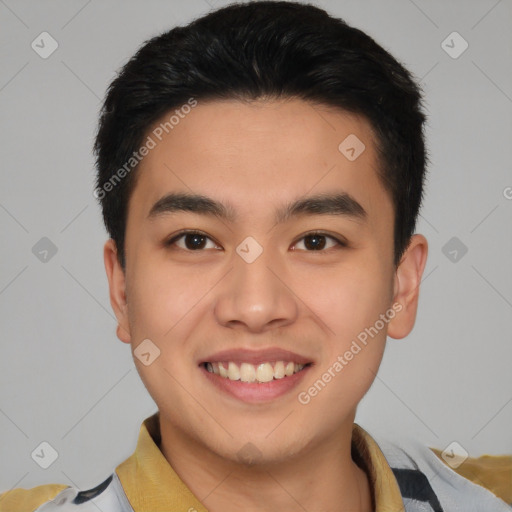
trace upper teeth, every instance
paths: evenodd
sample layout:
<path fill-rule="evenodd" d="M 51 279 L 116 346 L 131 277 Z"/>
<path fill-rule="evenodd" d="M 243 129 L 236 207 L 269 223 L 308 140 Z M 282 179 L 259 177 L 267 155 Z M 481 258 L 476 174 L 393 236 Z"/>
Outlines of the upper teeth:
<path fill-rule="evenodd" d="M 286 376 L 290 376 L 298 372 L 303 369 L 305 365 L 291 362 L 278 361 L 274 363 L 267 362 L 256 365 L 248 363 L 220 362 L 206 363 L 206 369 L 210 372 L 235 381 L 240 380 L 243 382 L 269 382 L 275 379 L 281 379 Z"/>

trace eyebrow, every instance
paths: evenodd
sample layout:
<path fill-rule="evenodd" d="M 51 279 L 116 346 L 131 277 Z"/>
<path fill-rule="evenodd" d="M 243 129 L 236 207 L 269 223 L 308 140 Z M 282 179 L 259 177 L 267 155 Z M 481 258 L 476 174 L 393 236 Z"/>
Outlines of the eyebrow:
<path fill-rule="evenodd" d="M 302 215 L 335 215 L 344 216 L 358 220 L 366 220 L 367 213 L 360 203 L 345 191 L 332 194 L 320 194 L 298 199 L 276 211 L 275 223 L 284 223 L 292 217 Z M 182 211 L 191 212 L 196 214 L 214 216 L 232 223 L 236 220 L 236 211 L 231 205 L 222 203 L 203 195 L 179 193 L 170 193 L 158 200 L 152 207 L 148 215 L 149 220 L 171 213 Z"/>

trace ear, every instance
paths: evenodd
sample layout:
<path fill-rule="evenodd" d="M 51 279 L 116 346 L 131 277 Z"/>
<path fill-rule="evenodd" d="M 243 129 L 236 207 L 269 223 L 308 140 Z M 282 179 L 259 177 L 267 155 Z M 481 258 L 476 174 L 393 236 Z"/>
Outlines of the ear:
<path fill-rule="evenodd" d="M 131 343 L 131 338 L 128 319 L 128 313 L 126 295 L 125 273 L 118 259 L 117 247 L 113 239 L 109 239 L 104 246 L 104 262 L 109 285 L 110 302 L 117 319 L 118 324 L 117 331 L 117 335 L 120 340 L 126 343 Z"/>
<path fill-rule="evenodd" d="M 410 333 L 414 326 L 416 317 L 421 280 L 426 263 L 428 251 L 428 243 L 425 237 L 419 234 L 415 234 L 411 238 L 410 244 L 404 254 L 396 271 L 394 285 L 394 297 L 393 304 L 400 304 L 401 308 L 394 318 L 388 323 L 388 336 L 396 339 L 400 339 L 406 337 Z"/>

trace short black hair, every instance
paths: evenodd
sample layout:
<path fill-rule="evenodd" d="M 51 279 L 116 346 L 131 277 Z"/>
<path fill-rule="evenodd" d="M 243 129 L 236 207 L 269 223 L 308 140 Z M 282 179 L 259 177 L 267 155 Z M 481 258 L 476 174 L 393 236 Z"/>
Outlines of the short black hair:
<path fill-rule="evenodd" d="M 394 205 L 394 259 L 397 266 L 414 232 L 423 194 L 427 157 L 423 130 L 426 117 L 423 112 L 421 89 L 408 70 L 364 32 L 312 5 L 286 1 L 254 1 L 246 4 L 235 3 L 209 13 L 185 26 L 179 26 L 147 41 L 124 66 L 109 86 L 102 109 L 94 148 L 97 166 L 96 197 L 100 200 L 106 228 L 117 247 L 119 262 L 125 267 L 125 233 L 129 200 L 134 187 L 141 147 L 150 127 L 166 113 L 195 101 L 234 99 L 242 101 L 295 98 L 361 115 L 368 120 L 375 135 L 379 166 L 379 176 Z"/>

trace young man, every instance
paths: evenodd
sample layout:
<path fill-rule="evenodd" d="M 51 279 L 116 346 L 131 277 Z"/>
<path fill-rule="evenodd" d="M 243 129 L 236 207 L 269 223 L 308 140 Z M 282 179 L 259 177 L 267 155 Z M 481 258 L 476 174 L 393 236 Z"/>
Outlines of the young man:
<path fill-rule="evenodd" d="M 140 375 L 159 411 L 144 421 L 135 453 L 94 489 L 85 492 L 63 485 L 45 485 L 30 490 L 16 489 L 0 497 L 0 511 L 96 511 L 115 512 L 206 511 L 465 511 L 509 510 L 504 500 L 453 471 L 428 448 L 380 446 L 354 421 L 357 406 L 375 379 L 388 337 L 404 338 L 414 326 L 421 279 L 427 256 L 427 240 L 413 231 L 421 201 L 426 159 L 420 91 L 407 71 L 367 35 L 315 7 L 286 2 L 257 2 L 230 6 L 150 40 L 131 60 L 108 89 L 96 142 L 98 176 L 96 192 L 111 239 L 105 244 L 104 257 L 119 339 L 130 345 Z"/>

